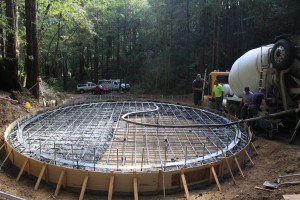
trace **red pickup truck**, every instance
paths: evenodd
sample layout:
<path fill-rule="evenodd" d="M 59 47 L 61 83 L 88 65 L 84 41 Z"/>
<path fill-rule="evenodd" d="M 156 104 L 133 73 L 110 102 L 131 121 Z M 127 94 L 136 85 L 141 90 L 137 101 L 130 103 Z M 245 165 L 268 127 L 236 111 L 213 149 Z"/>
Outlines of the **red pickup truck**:
<path fill-rule="evenodd" d="M 106 93 L 106 89 L 100 85 L 97 85 L 97 86 L 89 90 L 91 92 L 93 93 L 91 94 L 102 94 Z"/>

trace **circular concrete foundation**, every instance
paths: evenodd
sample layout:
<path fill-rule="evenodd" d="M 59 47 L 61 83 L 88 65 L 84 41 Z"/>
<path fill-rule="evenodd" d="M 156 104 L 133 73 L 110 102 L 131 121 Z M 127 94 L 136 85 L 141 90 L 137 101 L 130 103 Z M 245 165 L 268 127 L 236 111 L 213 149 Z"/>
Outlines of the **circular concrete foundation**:
<path fill-rule="evenodd" d="M 188 185 L 211 182 L 211 171 L 213 167 L 218 177 L 238 169 L 239 164 L 246 162 L 251 136 L 242 125 L 236 124 L 233 119 L 205 110 L 181 105 L 142 100 L 138 101 L 128 100 L 97 98 L 93 95 L 92 100 L 88 98 L 79 103 L 75 100 L 65 106 L 22 118 L 10 125 L 6 131 L 6 149 L 8 156 L 13 163 L 21 169 L 19 176 L 25 171 L 37 177 L 58 185 L 102 191 L 126 192 L 134 192 L 135 184 L 138 192 L 158 192 L 164 190 L 172 190 L 181 188 L 183 174 Z M 224 159 L 231 160 L 231 165 L 225 165 Z M 112 176 L 115 183 L 111 186 Z"/>

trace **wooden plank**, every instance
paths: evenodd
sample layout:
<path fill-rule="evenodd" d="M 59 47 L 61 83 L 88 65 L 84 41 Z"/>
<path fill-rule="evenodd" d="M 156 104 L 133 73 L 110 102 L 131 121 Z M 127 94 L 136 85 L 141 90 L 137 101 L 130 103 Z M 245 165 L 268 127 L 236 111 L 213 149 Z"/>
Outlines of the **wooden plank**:
<path fill-rule="evenodd" d="M 243 178 L 245 177 L 242 170 L 236 157 L 234 157 L 234 159 L 239 170 Z"/>
<path fill-rule="evenodd" d="M 283 195 L 284 200 L 300 200 L 300 194 L 289 194 L 287 195 Z"/>
<path fill-rule="evenodd" d="M 18 101 L 16 100 L 11 99 L 3 97 L 0 97 L 0 100 L 4 100 L 9 101 L 14 103 L 18 103 Z"/>
<path fill-rule="evenodd" d="M 253 166 L 254 164 L 254 163 L 251 158 L 246 149 L 245 152 L 245 153 L 252 164 Z"/>
<path fill-rule="evenodd" d="M 59 193 L 62 182 L 65 175 L 65 170 L 64 168 L 61 172 L 58 183 L 57 184 L 56 189 L 54 195 L 54 197 L 57 197 L 58 193 Z"/>
<path fill-rule="evenodd" d="M 266 191 L 270 192 L 274 192 L 275 190 L 268 189 L 260 187 L 255 186 L 255 189 Z"/>
<path fill-rule="evenodd" d="M 160 191 L 162 187 L 162 183 L 163 181 L 162 180 L 163 176 L 162 172 L 163 174 L 162 170 L 159 170 L 158 174 L 158 178 L 156 179 L 158 179 L 157 184 L 157 191 Z"/>
<path fill-rule="evenodd" d="M 114 187 L 114 171 L 111 171 L 110 176 L 109 188 L 108 195 L 108 200 L 112 200 L 113 191 Z"/>
<path fill-rule="evenodd" d="M 22 175 L 25 168 L 28 162 L 28 158 L 26 158 L 23 163 L 19 173 L 16 179 L 17 183 L 20 179 L 21 175 Z"/>
<path fill-rule="evenodd" d="M 236 183 L 233 173 L 231 169 L 231 167 L 229 163 L 226 155 L 222 148 L 220 148 L 221 151 L 224 157 L 226 163 L 231 176 L 234 183 L 236 186 Z"/>
<path fill-rule="evenodd" d="M 6 143 L 2 143 L 4 144 L 0 147 L 0 151 L 4 148 Z"/>
<path fill-rule="evenodd" d="M 83 200 L 87 185 L 89 176 L 88 177 L 88 172 L 86 172 L 86 175 L 83 182 L 80 194 L 79 200 Z"/>
<path fill-rule="evenodd" d="M 255 151 L 257 155 L 259 155 L 257 150 L 252 142 L 251 141 L 251 145 L 254 150 Z"/>
<path fill-rule="evenodd" d="M 212 183 L 213 180 L 213 176 L 211 168 L 210 167 L 209 179 L 209 183 Z M 213 166 L 212 164 L 211 167 Z"/>
<path fill-rule="evenodd" d="M 225 163 L 224 159 L 223 159 L 220 164 L 220 167 L 219 172 L 222 178 L 224 177 L 225 171 Z"/>
<path fill-rule="evenodd" d="M 138 200 L 138 190 L 137 179 L 137 175 L 135 171 L 133 174 L 133 182 L 134 196 L 134 200 Z"/>
<path fill-rule="evenodd" d="M 218 179 L 217 175 L 213 166 L 211 166 L 211 171 L 215 180 L 215 181 L 217 184 L 219 191 L 222 191 L 222 189 Z"/>
<path fill-rule="evenodd" d="M 42 179 L 42 178 L 44 175 L 47 165 L 48 164 L 44 164 L 40 172 L 38 179 L 34 188 L 34 190 L 37 190 Z"/>
<path fill-rule="evenodd" d="M 189 192 L 185 177 L 184 172 L 184 168 L 182 168 L 181 171 L 181 181 L 186 195 L 186 199 L 189 200 L 190 198 Z"/>
<path fill-rule="evenodd" d="M 9 157 L 12 153 L 13 151 L 13 150 L 12 148 L 4 160 L 0 167 L 1 168 L 2 168 Z"/>

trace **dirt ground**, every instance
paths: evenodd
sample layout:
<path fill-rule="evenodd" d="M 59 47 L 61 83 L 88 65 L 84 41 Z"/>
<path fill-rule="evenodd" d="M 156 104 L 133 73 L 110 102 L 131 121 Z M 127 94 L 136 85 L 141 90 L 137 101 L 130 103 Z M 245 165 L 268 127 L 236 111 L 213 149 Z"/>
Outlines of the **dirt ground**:
<path fill-rule="evenodd" d="M 263 188 L 263 184 L 265 180 L 275 181 L 279 175 L 294 174 L 300 174 L 300 132 L 295 144 L 288 144 L 292 129 L 282 128 L 277 136 L 271 140 L 267 138 L 265 133 L 261 131 L 256 131 L 253 143 L 259 154 L 253 157 L 254 166 L 249 162 L 243 170 L 245 177 L 244 179 L 240 174 L 235 173 L 236 186 L 231 178 L 227 178 L 221 182 L 222 192 L 219 191 L 216 185 L 212 185 L 206 188 L 190 190 L 191 199 L 208 200 L 223 199 L 221 200 L 233 199 L 237 200 L 254 199 L 265 200 L 284 199 L 282 195 L 298 194 L 297 199 L 300 199 L 300 184 L 283 187 L 270 191 L 256 189 L 255 187 L 259 187 Z M 36 178 L 23 176 L 18 183 L 16 180 L 18 171 L 6 163 L 0 171 L 0 193 L 3 192 L 25 199 L 62 199 L 66 200 L 79 198 L 79 194 L 61 190 L 57 198 L 54 197 L 55 187 L 42 183 L 37 191 L 33 191 L 36 182 Z M 35 100 L 30 94 L 15 94 L 15 98 L 21 103 L 16 104 L 5 100 L 0 100 L 0 147 L 3 143 L 3 134 L 7 125 L 19 117 L 42 108 L 42 102 Z M 139 199 L 151 200 L 154 199 L 186 199 L 184 191 L 180 193 L 169 195 L 143 196 L 139 196 Z M 70 98 L 76 94 L 67 95 L 52 91 L 44 88 L 48 95 L 46 99 L 57 99 L 59 104 L 64 100 Z M 107 196 L 100 196 L 86 193 L 83 199 L 107 199 Z M 12 94 L 0 90 L 0 97 L 7 97 Z M 26 101 L 30 102 L 32 107 L 28 110 L 23 107 Z M 0 154 L 0 165 L 5 157 L 3 150 Z M 117 196 L 113 199 L 133 199 L 133 197 L 124 197 Z M 0 195 L 0 200 L 5 198 Z M 300 175 L 297 180 L 300 180 Z M 285 181 L 290 181 L 290 178 Z"/>

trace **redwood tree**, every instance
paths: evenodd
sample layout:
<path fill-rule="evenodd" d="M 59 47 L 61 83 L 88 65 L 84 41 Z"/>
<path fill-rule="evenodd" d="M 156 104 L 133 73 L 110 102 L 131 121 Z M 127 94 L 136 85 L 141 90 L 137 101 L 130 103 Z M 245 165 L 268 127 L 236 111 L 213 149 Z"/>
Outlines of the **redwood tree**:
<path fill-rule="evenodd" d="M 0 68 L 0 81 L 1 89 L 8 91 L 14 90 L 18 90 L 20 91 L 22 90 L 19 79 L 18 74 L 18 57 L 16 45 L 16 34 L 17 30 L 16 23 L 16 4 L 15 0 L 7 0 L 5 1 L 6 5 L 6 9 L 7 25 L 8 31 L 6 31 L 6 35 L 5 52 L 3 60 L 3 67 Z"/>
<path fill-rule="evenodd" d="M 37 1 L 35 0 L 26 0 L 25 2 L 26 24 L 26 38 L 27 44 L 26 49 L 27 53 L 25 61 L 27 70 L 27 77 L 26 88 L 31 89 L 33 95 L 37 98 L 39 98 L 39 73 L 40 69 L 39 60 L 39 48 L 38 44 L 37 23 Z"/>

